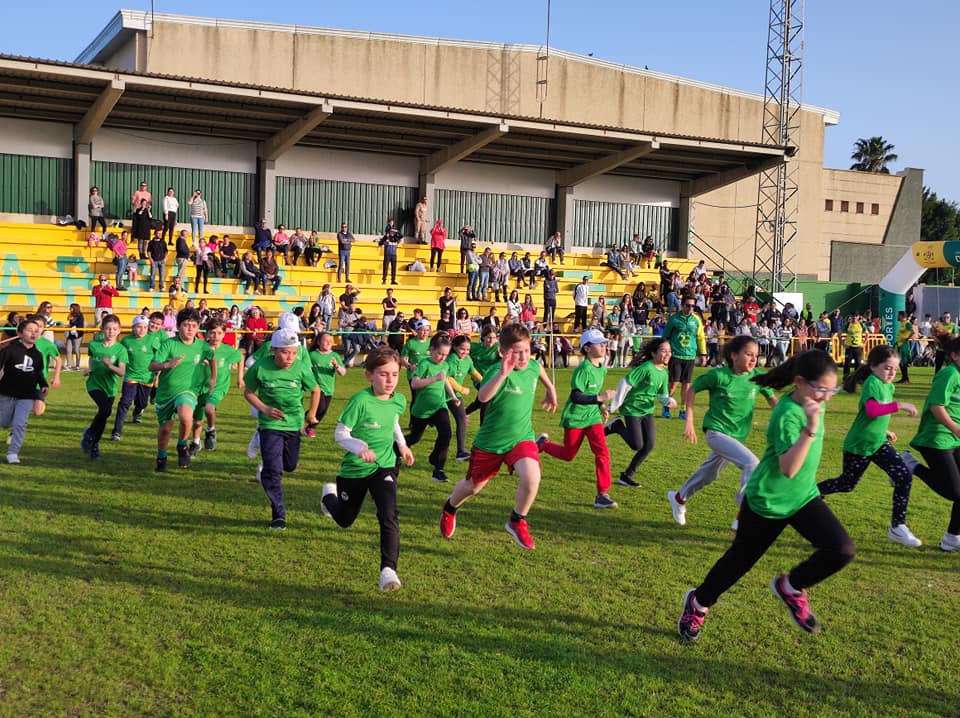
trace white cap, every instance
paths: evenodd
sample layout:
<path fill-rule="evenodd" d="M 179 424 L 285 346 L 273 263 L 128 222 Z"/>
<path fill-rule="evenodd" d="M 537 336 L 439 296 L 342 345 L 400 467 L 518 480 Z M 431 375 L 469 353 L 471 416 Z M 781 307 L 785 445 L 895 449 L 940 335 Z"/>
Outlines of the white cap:
<path fill-rule="evenodd" d="M 272 335 L 270 344 L 271 348 L 284 348 L 297 347 L 299 344 L 299 338 L 297 333 L 282 328 L 275 331 Z"/>
<path fill-rule="evenodd" d="M 602 332 L 596 329 L 588 329 L 581 334 L 579 345 L 581 348 L 589 344 L 602 344 L 606 343 L 606 338 Z"/>
<path fill-rule="evenodd" d="M 420 329 L 424 329 L 428 330 L 431 329 L 431 325 L 428 319 L 421 319 L 417 324 L 415 328 L 418 330 Z"/>
<path fill-rule="evenodd" d="M 291 312 L 283 312 L 278 319 L 278 328 L 294 332 L 298 332 L 301 327 L 299 318 Z"/>
<path fill-rule="evenodd" d="M 134 317 L 132 324 L 133 327 L 143 324 L 149 324 L 149 317 L 141 314 Z"/>

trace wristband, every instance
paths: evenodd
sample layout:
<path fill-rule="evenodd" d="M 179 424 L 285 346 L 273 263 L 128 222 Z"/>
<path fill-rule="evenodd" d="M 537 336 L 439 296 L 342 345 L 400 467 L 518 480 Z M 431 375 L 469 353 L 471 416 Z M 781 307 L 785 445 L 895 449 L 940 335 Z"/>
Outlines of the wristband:
<path fill-rule="evenodd" d="M 815 438 L 815 432 L 809 430 L 806 426 L 802 428 L 802 433 L 807 436 L 811 438 Z"/>

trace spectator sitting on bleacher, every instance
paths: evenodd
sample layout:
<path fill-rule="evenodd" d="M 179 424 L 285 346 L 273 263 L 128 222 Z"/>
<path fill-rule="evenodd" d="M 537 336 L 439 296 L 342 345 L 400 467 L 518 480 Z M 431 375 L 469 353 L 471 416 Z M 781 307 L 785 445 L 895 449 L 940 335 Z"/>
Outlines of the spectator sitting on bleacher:
<path fill-rule="evenodd" d="M 648 235 L 644 239 L 641 246 L 641 253 L 647 269 L 650 269 L 653 265 L 656 254 L 655 244 L 652 236 Z"/>
<path fill-rule="evenodd" d="M 541 251 L 538 257 L 533 264 L 533 274 L 534 282 L 538 279 L 545 279 L 550 269 L 549 263 L 545 251 Z"/>
<path fill-rule="evenodd" d="M 253 306 L 248 310 L 248 314 L 244 322 L 244 328 L 250 332 L 241 342 L 241 348 L 245 348 L 248 356 L 254 353 L 263 343 L 267 336 L 266 331 L 270 328 L 259 306 Z"/>
<path fill-rule="evenodd" d="M 302 232 L 301 228 L 297 228 L 290 239 L 290 247 L 292 254 L 291 266 L 295 266 L 300 256 L 304 255 L 307 262 L 305 254 L 308 246 L 308 239 Z"/>
<path fill-rule="evenodd" d="M 491 307 L 487 316 L 483 317 L 481 321 L 481 333 L 486 327 L 490 326 L 499 332 L 500 326 L 500 320 L 497 315 L 496 307 Z"/>
<path fill-rule="evenodd" d="M 550 262 L 555 262 L 558 255 L 561 266 L 564 264 L 564 256 L 562 236 L 560 232 L 556 232 L 548 238 L 545 247 L 545 252 L 550 258 Z"/>
<path fill-rule="evenodd" d="M 659 295 L 662 301 L 665 301 L 667 293 L 672 290 L 673 282 L 673 272 L 668 268 L 668 263 L 665 259 L 661 264 L 659 271 L 660 273 L 660 288 Z"/>
<path fill-rule="evenodd" d="M 176 276 L 168 292 L 168 298 L 169 304 L 173 307 L 175 314 L 185 307 L 189 297 L 183 286 L 181 276 Z"/>
<path fill-rule="evenodd" d="M 601 262 L 601 266 L 606 266 L 620 274 L 622 279 L 626 279 L 626 275 L 623 270 L 621 256 L 619 251 L 616 247 L 610 246 L 606 253 L 604 262 Z"/>
<path fill-rule="evenodd" d="M 620 249 L 620 258 L 621 274 L 623 278 L 632 277 L 637 276 L 634 265 L 631 260 L 628 248 L 625 246 Z"/>
<path fill-rule="evenodd" d="M 285 225 L 279 224 L 273 236 L 273 246 L 276 258 L 282 255 L 285 265 L 289 263 L 288 254 L 290 246 L 290 240 L 285 230 Z"/>
<path fill-rule="evenodd" d="M 273 250 L 267 249 L 260 264 L 260 272 L 261 290 L 263 294 L 267 294 L 267 284 L 271 284 L 271 291 L 275 294 L 281 282 L 278 264 L 275 258 Z"/>
<path fill-rule="evenodd" d="M 254 261 L 252 251 L 246 251 L 239 265 L 238 279 L 243 283 L 243 290 L 246 295 L 252 289 L 255 295 L 258 290 L 260 282 L 260 273 L 258 268 Z"/>
<path fill-rule="evenodd" d="M 535 270 L 529 252 L 526 252 L 521 259 L 524 277 L 527 281 L 528 287 L 533 288 L 535 287 Z"/>
<path fill-rule="evenodd" d="M 324 252 L 330 252 L 329 248 L 321 244 L 319 235 L 317 231 L 313 230 L 310 235 L 305 253 L 306 262 L 310 266 L 317 267 L 321 259 Z"/>
<path fill-rule="evenodd" d="M 238 250 L 228 235 L 223 235 L 218 246 L 218 251 L 223 278 L 227 276 L 227 269 L 231 268 L 234 279 L 240 277 Z"/>
<path fill-rule="evenodd" d="M 265 219 L 261 219 L 255 230 L 254 242 L 252 248 L 257 256 L 257 262 L 262 263 L 262 254 L 273 247 L 273 242 L 271 230 L 267 226 Z"/>
<path fill-rule="evenodd" d="M 590 323 L 592 328 L 603 329 L 606 319 L 606 302 L 605 297 L 601 295 L 597 298 L 592 307 Z"/>
<path fill-rule="evenodd" d="M 514 251 L 511 254 L 508 264 L 510 276 L 516 278 L 518 288 L 526 286 L 525 281 L 525 273 L 522 263 L 518 257 L 518 253 Z"/>

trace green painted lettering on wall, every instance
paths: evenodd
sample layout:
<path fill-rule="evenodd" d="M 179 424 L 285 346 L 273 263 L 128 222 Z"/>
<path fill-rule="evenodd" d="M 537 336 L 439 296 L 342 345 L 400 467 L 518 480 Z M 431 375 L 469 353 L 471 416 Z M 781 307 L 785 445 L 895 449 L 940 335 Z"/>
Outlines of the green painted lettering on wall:
<path fill-rule="evenodd" d="M 0 265 L 0 304 L 16 304 L 15 298 L 23 297 L 23 303 L 30 305 L 37 305 L 36 292 L 29 285 L 26 272 L 20 266 L 17 255 L 13 254 L 6 254 L 3 259 L 2 265 Z"/>

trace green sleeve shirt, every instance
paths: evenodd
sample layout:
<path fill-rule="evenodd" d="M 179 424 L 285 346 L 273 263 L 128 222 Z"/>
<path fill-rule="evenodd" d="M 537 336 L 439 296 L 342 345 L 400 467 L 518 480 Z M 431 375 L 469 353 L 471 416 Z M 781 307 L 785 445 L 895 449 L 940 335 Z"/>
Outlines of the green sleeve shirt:
<path fill-rule="evenodd" d="M 420 340 L 414 337 L 410 337 L 405 343 L 401 352 L 401 356 L 407 359 L 410 364 L 414 366 L 419 365 L 422 360 L 427 356 L 429 348 L 429 340 Z M 408 368 L 406 373 L 408 381 L 413 377 L 413 370 Z"/>
<path fill-rule="evenodd" d="M 668 376 L 665 368 L 657 368 L 652 362 L 648 361 L 633 368 L 624 379 L 632 387 L 619 410 L 621 415 L 628 416 L 642 417 L 654 413 L 657 397 L 668 394 Z"/>
<path fill-rule="evenodd" d="M 445 387 L 446 381 L 436 381 L 417 390 L 410 412 L 412 416 L 419 418 L 427 418 L 440 409 L 446 410 L 446 402 L 447 396 Z M 418 364 L 413 376 L 421 379 L 433 377 L 446 369 L 446 362 L 438 365 L 428 358 L 424 358 Z"/>
<path fill-rule="evenodd" d="M 585 357 L 575 370 L 571 378 L 571 391 L 578 390 L 585 395 L 598 395 L 602 390 L 607 371 L 606 365 L 596 366 Z M 599 404 L 576 404 L 569 398 L 562 411 L 560 424 L 564 428 L 582 428 L 602 423 Z"/>
<path fill-rule="evenodd" d="M 470 356 L 473 360 L 474 366 L 480 374 L 485 375 L 489 368 L 500 361 L 499 352 L 499 344 L 495 343 L 489 346 L 482 344 L 482 342 L 471 343 Z"/>
<path fill-rule="evenodd" d="M 335 352 L 322 353 L 318 351 L 309 352 L 309 357 L 312 370 L 322 393 L 329 397 L 333 396 L 335 388 L 336 371 L 332 365 L 332 361 L 336 356 Z"/>
<path fill-rule="evenodd" d="M 844 440 L 843 451 L 860 456 L 871 456 L 883 446 L 887 441 L 886 433 L 888 429 L 891 415 L 887 414 L 876 418 L 870 418 L 866 413 L 865 407 L 870 398 L 882 404 L 893 402 L 894 386 L 883 381 L 871 373 L 864 382 L 861 390 L 857 415 Z"/>
<path fill-rule="evenodd" d="M 960 446 L 960 440 L 946 427 L 935 418 L 930 411 L 931 406 L 943 406 L 952 420 L 960 424 L 960 371 L 952 362 L 942 368 L 935 376 L 922 410 L 918 431 L 910 445 L 918 449 L 925 447 L 934 449 L 953 450 Z"/>
<path fill-rule="evenodd" d="M 469 355 L 462 359 L 452 352 L 448 357 L 447 362 L 447 375 L 460 386 L 464 386 L 466 379 L 474 370 L 474 364 L 472 359 Z M 462 392 L 455 391 L 457 397 L 462 399 Z"/>
<path fill-rule="evenodd" d="M 727 366 L 720 366 L 696 378 L 693 383 L 694 392 L 709 391 L 709 401 L 702 425 L 704 431 L 710 430 L 727 435 L 741 442 L 745 440 L 751 430 L 756 397 L 759 394 L 769 398 L 774 392 L 768 388 L 759 386 L 750 379 L 760 373 L 756 370 L 743 374 L 737 374 Z"/>
<path fill-rule="evenodd" d="M 823 446 L 824 422 L 821 418 L 818 429 L 800 469 L 794 477 L 788 478 L 780 471 L 779 458 L 797 442 L 808 421 L 802 407 L 788 394 L 782 398 L 772 412 L 766 435 L 767 445 L 759 464 L 748 481 L 744 494 L 750 508 L 760 516 L 772 519 L 783 519 L 792 516 L 810 501 L 819 496 L 816 477 Z"/>
<path fill-rule="evenodd" d="M 230 367 L 243 362 L 243 357 L 240 351 L 234 347 L 225 343 L 221 343 L 213 352 L 217 368 L 217 378 L 213 393 L 214 396 L 222 399 L 229 391 L 231 383 L 231 374 Z M 207 366 L 205 382 L 209 383 L 210 370 Z"/>
<path fill-rule="evenodd" d="M 497 454 L 506 454 L 522 441 L 533 441 L 532 412 L 540 370 L 540 363 L 531 359 L 524 370 L 515 369 L 505 378 L 499 389 L 487 404 L 485 417 L 475 437 L 474 446 L 484 451 Z M 485 372 L 481 385 L 492 379 L 500 370 L 501 365 L 499 361 Z"/>
<path fill-rule="evenodd" d="M 108 360 L 112 367 L 128 363 L 128 353 L 125 347 L 118 341 L 109 346 L 105 346 L 102 342 L 94 341 L 88 345 L 89 364 L 90 374 L 87 378 L 86 385 L 87 392 L 101 391 L 109 397 L 116 396 L 120 380 L 120 376 L 111 371 L 103 361 Z"/>
<path fill-rule="evenodd" d="M 175 368 L 160 371 L 156 398 L 157 404 L 164 404 L 181 394 L 190 393 L 196 396 L 207 393 L 209 387 L 204 384 L 209 381 L 209 369 L 202 363 L 214 360 L 213 351 L 205 341 L 196 338 L 191 344 L 185 344 L 178 335 L 163 341 L 157 350 L 154 359 L 158 362 L 164 362 L 176 357 L 184 358 Z"/>
<path fill-rule="evenodd" d="M 246 388 L 257 395 L 264 404 L 281 410 L 284 415 L 282 419 L 273 419 L 263 412 L 258 412 L 258 428 L 299 432 L 304 422 L 303 395 L 305 391 L 311 391 L 317 384 L 312 372 L 303 362 L 295 361 L 290 367 L 283 369 L 277 366 L 272 355 L 257 362 L 245 372 L 244 381 Z"/>
<path fill-rule="evenodd" d="M 40 352 L 43 357 L 42 372 L 45 379 L 49 376 L 50 359 L 59 357 L 59 350 L 54 343 L 40 335 L 35 343 L 35 348 Z"/>
<path fill-rule="evenodd" d="M 157 337 L 147 334 L 138 340 L 133 334 L 125 336 L 120 342 L 128 351 L 128 360 L 124 381 L 149 385 L 153 383 L 154 373 L 149 371 L 149 364 L 154 358 L 154 352 L 157 345 Z"/>
<path fill-rule="evenodd" d="M 396 453 L 394 449 L 394 428 L 399 418 L 406 410 L 407 400 L 403 395 L 395 392 L 390 398 L 378 399 L 369 386 L 349 399 L 337 422 L 350 429 L 352 437 L 365 442 L 368 448 L 376 454 L 375 463 L 365 462 L 357 455 L 350 452 L 345 453 L 338 475 L 348 478 L 359 478 L 368 476 L 378 470 L 393 467 L 396 462 Z"/>

